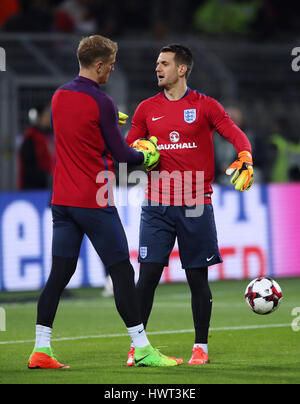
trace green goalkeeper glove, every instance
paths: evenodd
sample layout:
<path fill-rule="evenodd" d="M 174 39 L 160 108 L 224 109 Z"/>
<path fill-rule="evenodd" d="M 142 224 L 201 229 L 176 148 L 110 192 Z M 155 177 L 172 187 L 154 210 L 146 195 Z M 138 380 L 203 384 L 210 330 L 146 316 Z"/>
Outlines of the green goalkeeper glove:
<path fill-rule="evenodd" d="M 129 118 L 127 114 L 126 116 L 126 114 L 119 111 L 118 114 L 118 122 L 120 127 L 121 127 L 126 124 L 127 119 Z"/>
<path fill-rule="evenodd" d="M 146 138 L 139 139 L 132 143 L 130 146 L 136 150 L 143 153 L 144 155 L 144 165 L 147 171 L 150 171 L 157 166 L 159 162 L 160 154 L 157 148 L 157 139 L 154 135 L 148 139 Z"/>

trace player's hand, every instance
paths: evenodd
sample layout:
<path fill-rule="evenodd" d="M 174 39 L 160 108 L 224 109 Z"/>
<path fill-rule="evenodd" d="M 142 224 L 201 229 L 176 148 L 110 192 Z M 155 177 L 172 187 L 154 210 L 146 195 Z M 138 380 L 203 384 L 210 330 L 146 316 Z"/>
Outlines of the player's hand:
<path fill-rule="evenodd" d="M 238 154 L 238 159 L 235 161 L 227 168 L 226 173 L 228 175 L 233 175 L 230 182 L 234 185 L 236 190 L 241 191 L 249 190 L 252 185 L 254 181 L 253 174 L 253 167 L 252 154 L 247 151 L 243 151 Z"/>
<path fill-rule="evenodd" d="M 121 127 L 126 124 L 128 118 L 129 118 L 127 114 L 126 116 L 126 114 L 119 111 L 118 114 L 118 122 L 120 127 Z"/>
<path fill-rule="evenodd" d="M 157 166 L 159 162 L 160 154 L 157 148 L 157 139 L 154 135 L 148 139 L 146 138 L 139 139 L 132 143 L 130 146 L 136 150 L 142 152 L 144 155 L 144 165 L 147 171 L 150 171 Z"/>

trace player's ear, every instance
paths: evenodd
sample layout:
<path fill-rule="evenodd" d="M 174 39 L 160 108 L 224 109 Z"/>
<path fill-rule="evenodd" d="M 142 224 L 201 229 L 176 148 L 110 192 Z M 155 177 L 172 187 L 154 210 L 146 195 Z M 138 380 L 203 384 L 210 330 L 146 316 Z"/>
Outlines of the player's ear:
<path fill-rule="evenodd" d="M 179 69 L 178 69 L 180 77 L 182 77 L 186 75 L 187 70 L 187 66 L 184 64 L 180 65 L 179 64 Z"/>
<path fill-rule="evenodd" d="M 95 67 L 98 74 L 101 72 L 102 67 L 104 63 L 100 60 L 99 60 L 95 62 Z"/>

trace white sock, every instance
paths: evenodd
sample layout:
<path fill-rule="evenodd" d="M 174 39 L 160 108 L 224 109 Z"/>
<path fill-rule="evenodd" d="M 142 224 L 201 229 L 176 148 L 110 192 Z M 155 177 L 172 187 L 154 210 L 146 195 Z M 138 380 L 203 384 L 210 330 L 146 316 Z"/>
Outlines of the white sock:
<path fill-rule="evenodd" d="M 50 347 L 50 342 L 51 338 L 52 328 L 47 327 L 40 325 L 36 325 L 36 337 L 35 348 Z"/>
<path fill-rule="evenodd" d="M 202 348 L 205 353 L 208 354 L 208 344 L 197 344 L 199 343 L 193 345 L 195 346 L 193 346 L 194 348 L 198 347 Z"/>
<path fill-rule="evenodd" d="M 127 328 L 129 334 L 132 340 L 132 346 L 136 347 L 137 348 L 141 348 L 146 346 L 150 344 L 150 343 L 146 335 L 143 324 L 141 324 L 136 326 Z"/>

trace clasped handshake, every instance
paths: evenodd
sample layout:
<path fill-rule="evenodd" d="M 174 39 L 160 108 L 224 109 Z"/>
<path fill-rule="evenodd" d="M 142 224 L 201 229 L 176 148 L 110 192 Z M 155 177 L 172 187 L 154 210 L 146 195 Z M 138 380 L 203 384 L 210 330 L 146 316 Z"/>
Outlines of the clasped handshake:
<path fill-rule="evenodd" d="M 231 164 L 225 171 L 227 175 L 232 175 L 231 179 L 231 183 L 234 185 L 236 190 L 241 191 L 249 190 L 252 185 L 254 181 L 253 172 L 253 162 L 251 153 L 247 151 L 243 151 L 238 154 L 238 159 Z M 144 154 L 144 165 L 147 171 L 151 171 L 157 166 L 159 162 L 160 154 L 158 150 L 157 145 L 158 140 L 155 136 L 151 136 L 149 139 L 145 138 L 139 139 L 133 142 L 130 146 L 136 150 Z M 119 112 L 119 125 L 123 126 L 128 118 L 126 114 Z"/>

